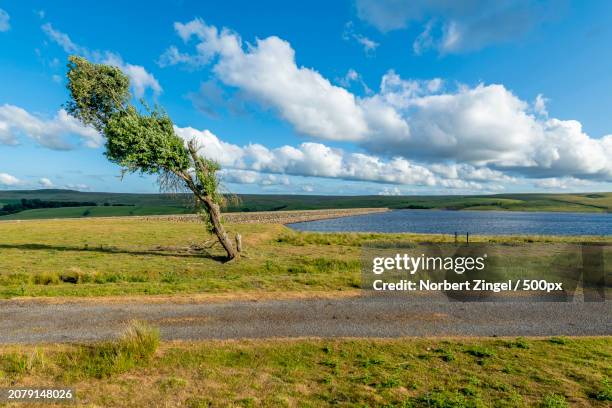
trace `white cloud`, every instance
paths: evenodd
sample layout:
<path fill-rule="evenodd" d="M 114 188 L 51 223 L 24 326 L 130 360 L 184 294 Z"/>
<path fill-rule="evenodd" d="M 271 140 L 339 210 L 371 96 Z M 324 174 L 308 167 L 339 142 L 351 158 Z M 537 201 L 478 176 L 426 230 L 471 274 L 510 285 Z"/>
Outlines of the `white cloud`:
<path fill-rule="evenodd" d="M 106 52 L 102 62 L 106 64 L 115 66 L 122 70 L 129 78 L 136 97 L 142 97 L 147 89 L 150 88 L 156 96 L 162 92 L 162 88 L 156 78 L 143 67 L 138 65 L 135 65 L 124 62 L 122 58 L 118 54 L 110 52 Z"/>
<path fill-rule="evenodd" d="M 76 183 L 78 184 L 67 184 L 63 187 L 66 189 L 82 191 L 86 191 L 91 190 L 91 187 L 89 185 L 80 183 Z"/>
<path fill-rule="evenodd" d="M 354 23 L 350 20 L 345 26 L 342 38 L 347 41 L 355 41 L 362 46 L 363 49 L 366 56 L 371 56 L 380 44 L 373 40 L 360 34 L 355 32 L 354 27 Z"/>
<path fill-rule="evenodd" d="M 54 186 L 53 182 L 48 178 L 43 177 L 38 180 L 38 183 L 41 187 L 46 188 L 50 188 Z"/>
<path fill-rule="evenodd" d="M 507 42 L 523 36 L 543 21 L 558 13 L 561 8 L 558 2 L 547 0 L 543 1 L 529 0 L 515 2 L 509 1 L 500 1 L 494 2 L 483 0 L 464 1 L 446 0 L 431 1 L 427 0 L 404 1 L 390 0 L 355 0 L 358 17 L 383 32 L 407 28 L 410 24 L 423 24 L 422 33 L 413 41 L 413 49 L 417 55 L 429 49 L 436 49 L 442 53 L 457 53 L 481 49 L 492 44 Z"/>
<path fill-rule="evenodd" d="M 46 23 L 41 26 L 41 28 L 48 37 L 50 39 L 58 44 L 66 53 L 71 54 L 78 54 L 90 57 L 90 53 L 87 48 L 80 46 L 73 42 L 68 35 L 58 30 L 54 29 L 51 23 Z"/>
<path fill-rule="evenodd" d="M 175 27 L 180 37 L 186 41 L 195 36 L 200 41 L 196 46 L 197 53 L 188 57 L 193 64 L 211 63 L 216 57 L 216 62 L 212 69 L 220 81 L 227 85 L 236 87 L 263 105 L 272 107 L 300 133 L 322 139 L 346 141 L 359 141 L 385 133 L 393 133 L 397 135 L 408 135 L 408 126 L 392 107 L 373 99 L 361 99 L 341 87 L 333 85 L 316 70 L 296 66 L 295 53 L 290 44 L 275 36 L 257 40 L 255 45 L 248 45 L 245 50 L 241 37 L 227 29 L 220 30 L 197 19 L 185 24 L 175 22 Z"/>
<path fill-rule="evenodd" d="M 374 152 L 400 155 L 433 162 L 449 160 L 460 163 L 468 163 L 479 166 L 488 166 L 501 170 L 511 170 L 527 176 L 539 177 L 546 175 L 612 179 L 612 135 L 595 140 L 584 133 L 579 122 L 570 120 L 548 119 L 540 109 L 540 117 L 534 117 L 530 112 L 529 104 L 521 100 L 501 85 L 479 85 L 473 88 L 461 87 L 455 92 L 419 96 L 419 87 L 409 82 L 393 90 L 386 85 L 388 73 L 383 79 L 380 92 L 377 96 L 399 111 L 410 127 L 410 137 L 371 140 L 364 143 Z"/>
<path fill-rule="evenodd" d="M 401 192 L 399 188 L 397 187 L 384 187 L 383 190 L 378 193 L 378 195 L 387 196 L 400 196 L 401 194 Z"/>
<path fill-rule="evenodd" d="M 176 46 L 170 46 L 160 57 L 157 63 L 161 68 L 178 64 L 199 65 L 199 62 L 187 54 L 181 53 Z"/>
<path fill-rule="evenodd" d="M 67 54 L 77 54 L 85 57 L 95 62 L 107 64 L 115 66 L 122 70 L 128 76 L 135 95 L 138 98 L 143 97 L 147 89 L 151 89 L 156 96 L 162 92 L 162 88 L 157 79 L 142 66 L 124 62 L 122 58 L 119 54 L 108 51 L 103 52 L 90 50 L 86 47 L 79 45 L 73 42 L 68 35 L 54 28 L 51 23 L 46 23 L 41 26 L 44 33 L 53 41 L 62 47 Z"/>
<path fill-rule="evenodd" d="M 339 80 L 339 83 L 344 87 L 350 87 L 351 83 L 359 80 L 360 76 L 358 72 L 351 68 L 347 72 L 345 76 Z"/>
<path fill-rule="evenodd" d="M 347 72 L 344 77 L 338 79 L 337 82 L 342 86 L 349 89 L 352 85 L 354 83 L 361 85 L 365 94 L 368 95 L 372 94 L 372 91 L 367 85 L 360 74 L 356 71 L 354 69 L 350 68 Z"/>
<path fill-rule="evenodd" d="M 542 94 L 538 94 L 534 102 L 533 107 L 534 111 L 539 115 L 546 117 L 548 117 L 547 104 L 549 101 L 549 99 L 544 97 Z"/>
<path fill-rule="evenodd" d="M 529 113 L 529 104 L 521 100 L 501 85 L 481 85 L 472 88 L 460 87 L 456 92 L 414 97 L 411 89 L 397 93 L 381 92 L 387 102 L 402 112 L 410 126 L 410 137 L 368 142 L 372 151 L 399 154 L 405 157 L 418 157 L 422 160 L 435 161 L 445 160 L 495 168 L 499 170 L 512 170 L 527 176 L 539 177 L 547 174 L 555 176 L 570 176 L 588 178 L 612 179 L 612 135 L 594 139 L 583 133 L 580 122 L 544 117 L 540 119 Z"/>
<path fill-rule="evenodd" d="M 10 17 L 8 13 L 4 10 L 0 8 L 0 32 L 5 32 L 9 30 L 10 28 Z"/>
<path fill-rule="evenodd" d="M 290 184 L 289 178 L 286 176 L 270 174 L 264 174 L 251 170 L 229 169 L 222 169 L 220 172 L 220 180 L 225 183 L 246 184 L 257 184 L 261 186 L 268 186 L 279 185 L 286 186 Z"/>
<path fill-rule="evenodd" d="M 426 23 L 424 28 L 422 32 L 416 38 L 413 43 L 413 50 L 416 55 L 421 55 L 425 51 L 429 49 L 434 47 L 435 40 L 432 32 L 434 28 L 435 22 L 434 20 L 430 20 L 430 21 Z"/>
<path fill-rule="evenodd" d="M 584 133 L 578 121 L 549 118 L 546 114 L 545 98 L 538 96 L 533 107 L 500 84 L 470 86 L 460 85 L 453 91 L 446 89 L 443 79 L 419 80 L 405 80 L 391 70 L 382 77 L 379 92 L 360 98 L 343 88 L 333 85 L 317 71 L 296 65 L 294 52 L 289 43 L 276 37 L 258 39 L 255 44 L 245 46 L 238 34 L 226 29 L 220 30 L 197 19 L 185 24 L 175 23 L 176 31 L 185 42 L 197 36 L 196 53 L 188 58 L 199 63 L 211 63 L 213 72 L 222 83 L 237 88 L 264 105 L 272 107 L 299 132 L 317 139 L 354 142 L 372 154 L 387 157 L 386 165 L 397 160 L 415 160 L 414 166 L 423 163 L 465 165 L 528 177 L 570 177 L 612 180 L 612 135 L 595 139 Z M 356 71 L 350 70 L 341 82 L 350 84 L 360 78 Z M 332 172 L 336 163 L 331 163 L 327 170 Z M 343 156 L 345 171 L 348 156 Z M 326 149 L 317 154 L 329 154 Z"/>
<path fill-rule="evenodd" d="M 534 184 L 536 187 L 555 190 L 562 189 L 564 190 L 570 188 L 587 186 L 593 184 L 587 181 L 570 177 L 566 177 L 564 178 L 548 178 L 537 180 Z"/>
<path fill-rule="evenodd" d="M 380 91 L 380 96 L 389 106 L 399 110 L 410 108 L 414 106 L 416 98 L 436 93 L 442 90 L 444 83 L 442 79 L 436 78 L 429 80 L 403 80 L 394 70 L 390 70 L 381 78 Z"/>
<path fill-rule="evenodd" d="M 485 167 L 476 167 L 466 164 L 443 164 L 438 163 L 427 166 L 435 174 L 450 180 L 455 180 L 459 179 L 469 181 L 491 182 L 516 183 L 518 179 L 507 175 L 502 172 Z"/>
<path fill-rule="evenodd" d="M 294 51 L 288 43 L 277 37 L 259 39 L 245 50 L 241 38 L 236 34 L 226 29 L 220 30 L 213 26 L 209 26 L 200 20 L 194 20 L 185 24 L 175 22 L 175 27 L 180 37 L 186 41 L 194 36 L 198 38 L 197 53 L 189 58 L 195 64 L 210 62 L 213 58 L 219 57 L 212 70 L 224 84 L 237 87 L 263 104 L 274 108 L 301 133 L 333 140 L 360 140 L 368 133 L 368 127 L 363 110 L 357 103 L 355 96 L 343 88 L 333 85 L 316 71 L 296 65 Z"/>
<path fill-rule="evenodd" d="M 439 186 L 450 188 L 467 188 L 479 190 L 492 181 L 507 181 L 512 179 L 498 172 L 487 169 L 480 169 L 466 165 L 443 168 L 416 164 L 400 157 L 395 157 L 387 160 L 368 154 L 349 152 L 317 143 L 303 143 L 296 147 L 286 145 L 273 149 L 257 144 L 240 146 L 225 142 L 208 130 L 199 130 L 189 127 L 175 127 L 175 132 L 186 141 L 196 140 L 203 155 L 220 163 L 225 172 L 224 181 L 245 184 L 267 184 L 260 174 L 318 177 L 404 185 Z M 272 178 L 270 184 L 280 180 Z"/>
<path fill-rule="evenodd" d="M 93 148 L 101 146 L 103 142 L 103 137 L 96 131 L 92 128 L 83 126 L 63 109 L 59 110 L 54 118 L 50 119 L 45 119 L 32 114 L 21 108 L 13 105 L 5 104 L 0 106 L 0 144 L 10 145 L 14 145 L 18 144 L 18 135 L 22 134 L 35 140 L 38 144 L 52 149 L 61 150 L 67 150 L 74 147 L 65 140 L 65 136 L 74 135 L 80 137 L 86 146 Z"/>
<path fill-rule="evenodd" d="M 9 174 L 5 173 L 0 173 L 0 185 L 9 186 L 16 186 L 22 184 L 22 181 L 15 177 Z"/>

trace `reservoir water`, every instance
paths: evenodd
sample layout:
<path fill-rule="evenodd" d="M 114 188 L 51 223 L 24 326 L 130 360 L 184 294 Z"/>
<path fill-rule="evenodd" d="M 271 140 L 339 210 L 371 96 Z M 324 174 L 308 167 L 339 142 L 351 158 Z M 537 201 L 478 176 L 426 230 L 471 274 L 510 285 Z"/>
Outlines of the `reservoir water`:
<path fill-rule="evenodd" d="M 289 224 L 292 229 L 303 231 L 340 232 L 383 232 L 396 233 L 407 232 L 453 234 L 457 232 L 461 234 L 502 235 L 612 235 L 612 213 L 584 213 L 538 212 L 482 211 L 407 210 L 396 210 L 387 212 Z"/>

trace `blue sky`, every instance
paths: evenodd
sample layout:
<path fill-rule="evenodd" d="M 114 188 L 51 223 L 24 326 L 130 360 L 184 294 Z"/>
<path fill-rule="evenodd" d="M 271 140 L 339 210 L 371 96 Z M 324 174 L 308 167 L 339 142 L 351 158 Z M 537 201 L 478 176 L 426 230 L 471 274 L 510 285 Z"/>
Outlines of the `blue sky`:
<path fill-rule="evenodd" d="M 116 65 L 131 77 L 134 95 L 162 105 L 172 117 L 178 136 L 200 140 L 203 154 L 218 160 L 224 169 L 221 176 L 228 190 L 241 193 L 339 194 L 448 194 L 550 191 L 611 191 L 612 172 L 611 71 L 612 65 L 612 3 L 605 1 L 396 1 L 359 0 L 328 2 L 197 2 L 193 1 L 139 2 L 95 2 L 86 7 L 72 2 L 0 1 L 0 189 L 63 188 L 97 191 L 156 192 L 156 178 L 133 175 L 119 179 L 120 169 L 104 158 L 103 136 L 81 126 L 61 109 L 67 97 L 65 85 L 67 55 L 80 54 L 96 62 Z"/>

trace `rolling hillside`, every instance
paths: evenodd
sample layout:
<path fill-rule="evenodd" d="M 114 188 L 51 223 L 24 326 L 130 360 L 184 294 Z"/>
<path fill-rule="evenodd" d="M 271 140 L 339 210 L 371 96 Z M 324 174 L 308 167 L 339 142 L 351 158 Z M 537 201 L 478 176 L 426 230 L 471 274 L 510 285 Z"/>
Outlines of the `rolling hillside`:
<path fill-rule="evenodd" d="M 386 207 L 394 209 L 498 210 L 521 211 L 612 212 L 612 193 L 584 193 L 582 194 L 509 194 L 470 196 L 327 196 L 301 195 L 239 195 L 240 203 L 226 208 L 228 212 L 295 210 L 372 207 Z M 94 207 L 73 207 L 34 209 L 0 217 L 0 220 L 116 216 L 170 214 L 191 213 L 189 195 L 138 194 L 86 192 L 55 190 L 44 190 L 0 191 L 0 207 L 10 203 L 16 203 L 23 199 L 38 199 L 50 201 L 90 201 L 98 204 Z M 112 206 L 119 204 L 123 206 Z"/>

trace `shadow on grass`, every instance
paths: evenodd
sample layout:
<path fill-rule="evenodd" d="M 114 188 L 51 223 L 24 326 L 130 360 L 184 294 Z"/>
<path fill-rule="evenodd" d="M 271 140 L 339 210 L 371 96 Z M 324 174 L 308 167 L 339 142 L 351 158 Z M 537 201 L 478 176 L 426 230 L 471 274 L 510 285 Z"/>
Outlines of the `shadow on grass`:
<path fill-rule="evenodd" d="M 196 247 L 170 248 L 160 247 L 149 250 L 129 250 L 108 246 L 91 247 L 87 246 L 82 247 L 40 244 L 35 244 L 0 244 L 0 249 L 42 250 L 71 251 L 90 252 L 94 252 L 110 254 L 121 254 L 134 255 L 171 257 L 194 258 L 202 258 L 211 259 L 215 261 L 223 263 L 227 261 L 227 256 L 213 254 L 206 248 Z"/>

